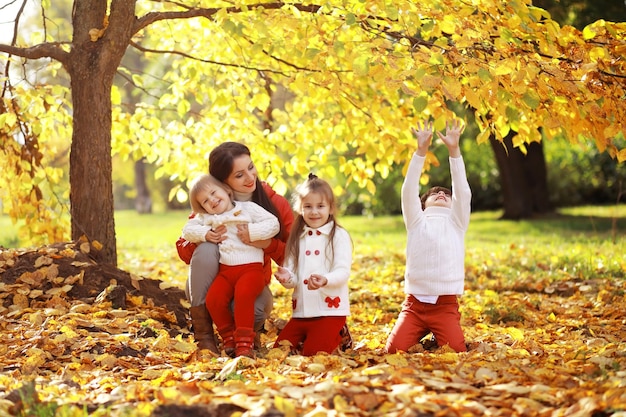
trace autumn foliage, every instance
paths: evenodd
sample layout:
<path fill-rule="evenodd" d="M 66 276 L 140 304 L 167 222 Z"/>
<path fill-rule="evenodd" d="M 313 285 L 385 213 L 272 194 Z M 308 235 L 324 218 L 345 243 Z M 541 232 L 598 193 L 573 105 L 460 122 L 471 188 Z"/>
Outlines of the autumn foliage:
<path fill-rule="evenodd" d="M 21 33 L 15 18 L 16 41 L 9 45 L 0 44 L 0 61 L 8 74 L 22 66 L 22 59 L 45 63 L 46 75 L 67 77 L 56 85 L 5 80 L 0 115 L 0 196 L 9 215 L 28 220 L 23 232 L 50 239 L 67 236 L 67 216 L 71 212 L 72 240 L 84 235 L 103 243 L 110 264 L 116 261 L 113 215 L 111 154 L 156 165 L 156 177 L 177 179 L 170 196 L 185 199 L 185 181 L 206 170 L 206 151 L 226 139 L 241 140 L 250 145 L 263 178 L 286 189 L 286 178 L 314 171 L 324 178 L 339 178 L 337 186 L 352 182 L 373 195 L 376 175 L 386 179 L 391 169 L 406 163 L 415 146 L 407 127 L 430 117 L 439 131 L 461 109 L 472 116 L 478 128 L 477 144 L 512 136 L 513 144 L 524 151 L 529 143 L 559 137 L 575 144 L 588 141 L 620 162 L 626 160 L 625 133 L 626 24 L 600 20 L 581 30 L 557 24 L 546 11 L 525 0 L 342 1 L 308 2 L 204 2 L 194 3 L 118 0 L 113 8 L 93 0 L 56 14 L 57 4 L 43 3 L 36 20 L 42 26 L 32 38 Z M 69 162 L 71 194 L 67 186 L 69 136 L 73 160 Z"/>
<path fill-rule="evenodd" d="M 505 253 L 487 256 L 471 250 L 467 273 L 468 289 L 462 300 L 462 321 L 470 351 L 458 354 L 445 348 L 435 350 L 427 343 L 416 345 L 411 352 L 388 355 L 381 352 L 402 300 L 402 277 L 404 261 L 401 247 L 380 253 L 357 253 L 351 281 L 352 313 L 349 322 L 355 344 L 352 350 L 335 355 L 320 354 L 311 358 L 288 354 L 287 349 L 269 349 L 279 327 L 289 316 L 289 294 L 275 285 L 275 309 L 262 337 L 265 347 L 256 360 L 242 357 L 233 360 L 199 354 L 187 328 L 182 289 L 96 263 L 97 250 L 84 241 L 26 250 L 3 250 L 0 254 L 0 315 L 2 367 L 0 385 L 5 394 L 0 401 L 0 416 L 121 416 L 330 416 L 467 416 L 472 415 L 515 416 L 617 416 L 626 411 L 626 328 L 624 318 L 626 260 L 617 256 L 610 265 L 598 265 L 591 276 L 554 268 L 540 260 L 521 267 L 533 251 L 513 244 Z M 516 258 L 520 264 L 506 265 L 506 260 Z"/>

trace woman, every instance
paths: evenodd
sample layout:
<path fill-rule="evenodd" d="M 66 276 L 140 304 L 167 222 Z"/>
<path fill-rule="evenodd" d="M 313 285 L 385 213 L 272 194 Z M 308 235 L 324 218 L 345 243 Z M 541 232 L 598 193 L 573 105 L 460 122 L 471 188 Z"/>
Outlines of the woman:
<path fill-rule="evenodd" d="M 235 142 L 225 142 L 213 149 L 209 156 L 209 173 L 232 188 L 235 201 L 252 201 L 278 217 L 280 224 L 280 231 L 271 239 L 249 242 L 248 230 L 243 226 L 238 235 L 243 240 L 264 250 L 264 273 L 266 285 L 255 301 L 255 330 L 258 344 L 258 335 L 273 308 L 273 296 L 268 286 L 270 282 L 272 273 L 271 260 L 275 261 L 278 265 L 282 265 L 286 241 L 294 219 L 292 210 L 288 201 L 259 179 L 257 169 L 252 161 L 249 147 Z M 217 274 L 219 266 L 219 253 L 217 244 L 224 239 L 225 230 L 218 228 L 207 233 L 204 242 L 198 242 L 191 258 L 188 279 L 186 285 L 187 297 L 191 304 L 190 311 L 195 339 L 200 349 L 207 349 L 215 353 L 219 353 L 215 339 L 212 320 L 206 306 L 206 297 L 208 290 Z"/>

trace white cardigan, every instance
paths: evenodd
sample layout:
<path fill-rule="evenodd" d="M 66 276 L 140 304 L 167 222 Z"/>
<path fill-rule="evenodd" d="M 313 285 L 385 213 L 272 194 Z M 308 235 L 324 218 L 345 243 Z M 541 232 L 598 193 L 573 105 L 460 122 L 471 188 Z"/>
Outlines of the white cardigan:
<path fill-rule="evenodd" d="M 337 227 L 334 236 L 334 258 L 330 253 L 329 233 L 334 223 L 332 221 L 315 230 L 306 226 L 300 238 L 300 252 L 297 272 L 291 274 L 290 280 L 282 284 L 286 288 L 293 288 L 292 300 L 293 318 L 308 318 L 328 316 L 350 316 L 349 291 L 348 284 L 352 263 L 352 243 L 348 232 L 341 227 Z M 312 274 L 318 274 L 324 276 L 328 281 L 327 285 L 316 290 L 309 290 L 304 282 Z M 293 271 L 293 259 L 287 258 L 284 265 L 289 271 Z"/>
<path fill-rule="evenodd" d="M 205 237 L 207 232 L 213 228 L 223 225 L 227 226 L 226 239 L 218 245 L 220 253 L 220 263 L 226 265 L 240 265 L 250 263 L 264 262 L 264 253 L 262 249 L 243 243 L 237 235 L 237 224 L 247 223 L 251 241 L 269 239 L 276 235 L 280 229 L 278 218 L 254 202 L 246 201 L 240 202 L 235 200 L 235 207 L 221 214 L 198 213 L 195 217 L 188 220 L 182 231 L 182 238 L 195 243 L 206 241 Z"/>
<path fill-rule="evenodd" d="M 402 210 L 407 233 L 405 284 L 405 294 L 438 296 L 443 295 L 462 295 L 464 290 L 465 235 L 469 225 L 471 209 L 471 192 L 467 179 L 463 157 L 449 158 L 452 183 L 452 202 L 450 208 L 432 206 L 422 211 L 419 190 L 419 181 L 424 164 L 425 158 L 414 154 L 409 166 L 402 188 Z"/>

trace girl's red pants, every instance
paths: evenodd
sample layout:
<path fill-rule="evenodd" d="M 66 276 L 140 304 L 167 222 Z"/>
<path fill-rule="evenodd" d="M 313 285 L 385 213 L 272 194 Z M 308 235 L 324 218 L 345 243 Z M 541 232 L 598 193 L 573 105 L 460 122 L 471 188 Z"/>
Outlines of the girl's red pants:
<path fill-rule="evenodd" d="M 255 309 L 254 304 L 257 297 L 265 287 L 265 277 L 262 263 L 251 263 L 240 265 L 230 266 L 221 264 L 218 274 L 208 290 L 206 298 L 206 305 L 215 324 L 219 330 L 232 326 L 236 328 L 254 328 Z M 234 321 L 230 305 L 234 299 Z"/>
<path fill-rule="evenodd" d="M 279 334 L 273 347 L 278 347 L 283 339 L 290 342 L 294 349 L 298 349 L 302 343 L 302 349 L 301 354 L 305 356 L 311 356 L 321 352 L 333 353 L 333 351 L 339 347 L 342 339 L 340 332 L 346 322 L 346 316 L 327 316 L 325 317 L 303 318 L 291 318 L 287 324 Z"/>

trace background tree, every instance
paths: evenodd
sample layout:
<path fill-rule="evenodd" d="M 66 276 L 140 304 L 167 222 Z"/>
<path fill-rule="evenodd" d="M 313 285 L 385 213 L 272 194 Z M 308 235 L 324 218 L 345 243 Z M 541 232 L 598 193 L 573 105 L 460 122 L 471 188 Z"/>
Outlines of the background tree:
<path fill-rule="evenodd" d="M 513 145 L 512 138 L 515 134 L 511 132 L 502 142 L 491 137 L 490 143 L 494 152 L 500 175 L 503 207 L 502 217 L 506 219 L 514 219 L 529 218 L 553 211 L 553 201 L 547 196 L 555 196 L 556 190 L 549 188 L 546 162 L 543 142 L 535 142 L 526 147 L 517 147 Z M 585 26 L 600 19 L 622 22 L 626 21 L 626 4 L 610 1 L 587 1 L 567 0 L 561 1 L 537 0 L 532 3 L 547 10 L 558 24 L 570 24 L 582 30 Z"/>
<path fill-rule="evenodd" d="M 565 137 L 573 143 L 590 140 L 619 161 L 626 159 L 623 147 L 625 99 L 624 25 L 600 21 L 581 32 L 572 27 L 560 27 L 546 12 L 525 1 L 506 2 L 441 0 L 427 3 L 367 1 L 326 2 L 322 5 L 293 3 L 193 3 L 85 0 L 73 2 L 71 40 L 58 40 L 46 29 L 64 24 L 47 20 L 48 3 L 42 4 L 40 21 L 44 30 L 27 45 L 18 40 L 20 14 L 16 17 L 13 43 L 0 45 L 7 65 L 21 63 L 20 59 L 37 60 L 69 74 L 71 99 L 54 86 L 22 85 L 5 80 L 4 113 L 0 118 L 6 162 L 2 182 L 12 181 L 13 165 L 30 161 L 26 184 L 38 182 L 46 160 L 23 156 L 25 137 L 41 146 L 44 132 L 55 132 L 46 108 L 55 105 L 58 120 L 72 120 L 70 163 L 71 238 L 86 237 L 103 243 L 102 260 L 116 264 L 116 253 L 111 173 L 111 153 L 135 152 L 158 165 L 156 176 L 189 178 L 206 169 L 207 150 L 225 139 L 243 140 L 253 147 L 261 173 L 280 188 L 281 173 L 303 174 L 312 169 L 332 179 L 336 173 L 328 158 L 339 153 L 353 156 L 338 160 L 342 176 L 373 192 L 375 175 L 387 178 L 391 166 L 407 161 L 415 146 L 406 126 L 430 116 L 439 130 L 454 113 L 448 103 L 461 103 L 474 111 L 478 128 L 477 143 L 486 143 L 492 135 L 499 142 L 510 135 L 514 147 L 525 147 L 543 138 Z M 142 52 L 147 60 L 168 60 L 168 71 L 155 78 L 167 89 L 152 93 L 156 100 L 137 105 L 132 113 L 125 111 L 112 82 L 129 47 Z M 271 106 L 272 96 L 280 86 L 293 94 L 283 109 Z M 146 89 L 150 75 L 125 69 L 136 87 Z M 43 200 L 22 191 L 13 198 L 37 206 Z M 270 109 L 272 118 L 258 119 Z"/>

